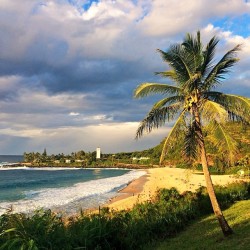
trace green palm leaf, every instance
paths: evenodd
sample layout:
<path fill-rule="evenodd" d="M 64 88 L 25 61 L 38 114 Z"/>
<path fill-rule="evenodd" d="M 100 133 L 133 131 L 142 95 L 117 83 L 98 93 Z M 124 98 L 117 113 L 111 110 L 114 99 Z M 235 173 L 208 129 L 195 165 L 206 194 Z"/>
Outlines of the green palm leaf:
<path fill-rule="evenodd" d="M 170 96 L 172 97 L 168 97 L 163 99 L 159 101 L 154 104 L 153 108 L 156 109 L 160 108 L 168 104 L 171 104 L 176 103 L 177 106 L 177 104 L 179 105 L 183 105 L 182 102 L 183 104 L 185 99 L 184 96 Z"/>
<path fill-rule="evenodd" d="M 234 95 L 225 94 L 218 92 L 206 92 L 206 98 L 208 98 L 219 104 L 224 107 L 225 110 L 227 110 L 229 117 L 230 120 L 243 121 L 247 123 L 250 123 L 250 99 L 245 97 Z"/>
<path fill-rule="evenodd" d="M 185 111 L 182 111 L 182 112 L 178 118 L 175 123 L 165 140 L 163 145 L 162 152 L 160 158 L 160 163 L 158 164 L 162 165 L 163 162 L 166 154 L 167 152 L 167 148 L 169 145 L 171 140 L 177 139 L 176 138 L 177 135 L 180 131 L 181 127 L 184 127 L 185 125 L 185 121 L 184 117 L 185 115 Z"/>
<path fill-rule="evenodd" d="M 224 95 L 229 103 L 228 105 L 229 109 L 229 113 L 232 120 L 233 120 L 236 118 L 240 119 L 242 121 L 246 121 L 244 122 L 250 123 L 250 99 L 245 97 L 234 95 Z"/>
<path fill-rule="evenodd" d="M 205 91 L 209 90 L 215 85 L 220 83 L 224 78 L 227 73 L 229 73 L 230 69 L 239 59 L 235 57 L 236 51 L 237 53 L 240 49 L 241 45 L 237 45 L 231 50 L 226 53 L 222 58 L 213 68 L 208 75 L 204 81 L 203 88 Z"/>
<path fill-rule="evenodd" d="M 187 127 L 187 129 L 185 133 L 184 143 L 184 147 L 183 151 L 188 158 L 191 159 L 196 159 L 197 157 L 198 151 L 199 139 L 197 131 L 199 130 L 199 127 L 196 121 L 194 119 Z"/>
<path fill-rule="evenodd" d="M 137 139 L 142 136 L 144 132 L 150 133 L 153 130 L 151 129 L 157 128 L 164 125 L 166 122 L 167 121 L 173 120 L 175 117 L 179 112 L 182 107 L 181 103 L 176 103 L 169 106 L 160 108 L 152 108 L 145 118 L 142 120 L 137 130 L 136 135 L 136 139 Z"/>
<path fill-rule="evenodd" d="M 215 121 L 212 121 L 209 126 L 210 134 L 208 137 L 208 138 L 213 145 L 217 148 L 219 152 L 223 152 L 228 154 L 228 158 L 230 163 L 233 164 L 237 150 L 237 142 L 231 137 L 226 129 L 226 127 L 222 124 Z"/>
<path fill-rule="evenodd" d="M 140 98 L 145 97 L 150 95 L 159 93 L 160 94 L 177 94 L 181 93 L 181 89 L 177 87 L 165 84 L 153 83 L 142 83 L 135 89 L 134 93 L 134 97 L 136 98 Z"/>
<path fill-rule="evenodd" d="M 182 45 L 184 49 L 184 55 L 186 63 L 191 72 L 190 77 L 190 78 L 195 74 L 196 74 L 201 71 L 200 66 L 202 65 L 203 61 L 202 48 L 203 46 L 200 40 L 200 32 L 198 31 L 195 37 L 188 33 L 185 38 L 182 44 Z"/>
<path fill-rule="evenodd" d="M 162 77 L 168 78 L 172 80 L 173 82 L 177 82 L 178 78 L 178 77 L 175 71 L 173 70 L 168 70 L 170 71 L 159 72 L 155 72 L 155 75 L 160 75 Z"/>
<path fill-rule="evenodd" d="M 190 78 L 189 80 L 184 83 L 183 83 L 182 87 L 185 93 L 191 93 L 196 89 L 198 88 L 201 77 L 201 74 L 200 73 L 197 73 L 193 74 Z"/>
<path fill-rule="evenodd" d="M 204 61 L 202 65 L 201 72 L 201 73 L 205 79 L 206 78 L 209 71 L 211 70 L 212 66 L 212 62 L 215 55 L 215 50 L 217 45 L 219 41 L 216 37 L 213 37 L 209 42 L 204 52 L 203 53 Z"/>
<path fill-rule="evenodd" d="M 228 113 L 224 108 L 224 107 L 213 101 L 207 100 L 205 101 L 204 101 L 202 106 L 201 109 L 202 110 L 201 115 L 203 120 L 208 122 L 212 120 L 214 120 L 221 123 L 225 123 L 228 119 Z"/>
<path fill-rule="evenodd" d="M 165 52 L 159 49 L 157 50 L 161 55 L 164 61 L 168 63 L 171 68 L 176 72 L 176 78 L 179 84 L 183 84 L 182 83 L 187 81 L 192 74 L 188 65 L 187 64 L 186 60 L 185 60 L 183 55 L 184 53 L 182 46 L 177 44 L 178 45 L 172 45 L 169 50 Z"/>

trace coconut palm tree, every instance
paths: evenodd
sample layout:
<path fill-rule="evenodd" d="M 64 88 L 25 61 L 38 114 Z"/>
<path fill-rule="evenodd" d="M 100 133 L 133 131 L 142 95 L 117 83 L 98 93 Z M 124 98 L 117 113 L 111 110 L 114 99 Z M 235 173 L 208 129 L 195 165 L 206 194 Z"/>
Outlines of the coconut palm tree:
<path fill-rule="evenodd" d="M 182 43 L 171 45 L 167 51 L 158 50 L 165 62 L 169 65 L 169 70 L 155 73 L 172 81 L 172 84 L 149 83 L 150 82 L 140 84 L 135 90 L 134 95 L 135 98 L 140 98 L 148 96 L 152 94 L 163 94 L 164 98 L 155 103 L 152 108 L 146 116 L 141 122 L 136 133 L 136 138 L 141 137 L 145 132 L 149 133 L 155 128 L 165 125 L 166 122 L 175 121 L 172 129 L 166 138 L 164 143 L 160 160 L 160 164 L 162 164 L 169 148 L 179 138 L 184 138 L 184 149 L 185 155 L 192 159 L 199 159 L 202 165 L 207 189 L 214 212 L 218 220 L 225 237 L 233 232 L 225 219 L 218 203 L 209 171 L 204 138 L 204 126 L 209 127 L 215 145 L 222 149 L 227 150 L 230 160 L 233 161 L 233 157 L 236 149 L 236 142 L 228 134 L 224 125 L 228 121 L 233 121 L 250 122 L 250 99 L 245 97 L 229 94 L 224 94 L 214 90 L 221 83 L 232 67 L 239 59 L 235 57 L 240 48 L 240 44 L 229 50 L 216 64 L 214 60 L 216 47 L 219 41 L 215 35 L 204 48 L 200 38 L 199 30 L 196 35 L 187 34 Z"/>

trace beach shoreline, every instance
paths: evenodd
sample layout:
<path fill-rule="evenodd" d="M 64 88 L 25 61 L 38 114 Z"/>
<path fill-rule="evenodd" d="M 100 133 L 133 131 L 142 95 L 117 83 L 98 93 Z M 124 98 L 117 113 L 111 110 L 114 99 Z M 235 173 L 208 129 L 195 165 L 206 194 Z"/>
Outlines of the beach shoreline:
<path fill-rule="evenodd" d="M 93 204 L 89 207 L 84 207 L 86 202 L 90 202 L 88 197 L 85 201 L 73 202 L 67 208 L 67 205 L 61 205 L 61 199 L 58 206 L 56 202 L 51 208 L 58 212 L 62 209 L 62 214 L 69 215 L 77 214 L 79 210 L 92 211 L 97 211 L 98 207 L 103 208 L 107 207 L 112 210 L 122 210 L 131 209 L 136 204 L 145 202 L 153 199 L 158 189 L 166 188 L 168 189 L 175 187 L 181 193 L 187 191 L 191 191 L 193 192 L 201 186 L 206 186 L 204 176 L 202 172 L 195 172 L 191 170 L 183 169 L 172 167 L 157 167 L 159 168 L 136 169 L 127 169 L 130 176 L 132 170 L 135 173 L 122 185 L 119 187 L 124 187 L 118 191 L 114 191 L 110 196 L 106 196 L 101 199 L 99 205 Z M 212 175 L 213 184 L 225 185 L 231 182 L 241 181 L 229 175 Z M 65 190 L 63 195 L 64 199 L 66 194 L 71 198 L 71 194 L 81 196 L 86 189 L 84 182 L 81 184 L 75 185 L 76 191 L 71 191 L 72 187 L 69 188 L 65 194 Z M 26 202 L 14 204 L 14 208 L 18 211 L 24 211 L 25 207 L 29 207 L 31 203 L 37 207 L 36 200 L 32 201 L 32 196 L 29 203 Z M 104 184 L 111 185 L 113 184 L 113 179 L 111 182 L 104 179 Z M 44 196 L 47 199 L 40 201 L 47 205 L 48 199 Z M 120 178 L 124 181 L 124 177 L 116 176 Z M 140 174 L 135 172 L 143 172 Z M 91 187 L 90 191 L 94 191 Z M 57 197 L 59 191 L 57 189 Z M 39 206 L 43 208 L 43 204 Z M 83 184 L 83 187 L 78 186 Z M 96 198 L 96 195 L 92 196 Z M 75 209 L 76 207 L 76 211 L 72 211 Z M 102 193 L 103 189 L 101 189 Z M 40 199 L 38 199 L 39 203 Z"/>
<path fill-rule="evenodd" d="M 145 170 L 146 174 L 134 180 L 127 185 L 124 189 L 120 190 L 118 195 L 110 200 L 109 202 L 101 207 L 107 207 L 111 209 L 118 210 L 131 209 L 135 204 L 147 201 L 152 199 L 155 195 L 158 189 L 175 187 L 181 193 L 186 191 L 190 191 L 194 192 L 200 187 L 205 186 L 205 179 L 203 173 L 197 172 L 190 170 L 171 167 L 164 167 L 162 168 L 143 169 Z M 240 181 L 236 179 L 231 175 L 211 175 L 212 180 L 214 185 L 220 185 L 224 186 L 230 183 Z"/>
<path fill-rule="evenodd" d="M 45 210 L 50 209 L 59 212 L 66 216 L 77 213 L 81 211 L 93 208 L 97 208 L 105 203 L 111 198 L 117 195 L 117 191 L 125 186 L 133 180 L 145 174 L 145 171 L 138 171 L 126 169 L 82 169 L 48 168 L 1 168 L 0 180 L 3 191 L 0 196 L 0 215 L 5 213 L 10 210 L 14 213 L 29 213 L 41 208 Z"/>
<path fill-rule="evenodd" d="M 117 203 L 115 202 L 121 201 L 130 197 L 138 196 L 142 191 L 143 193 L 143 187 L 148 180 L 148 169 L 140 169 L 146 172 L 146 174 L 134 180 L 127 184 L 127 186 L 122 189 L 118 191 L 118 195 L 110 199 L 110 201 L 104 206 L 108 206 L 107 205 L 112 207 L 112 204 Z"/>

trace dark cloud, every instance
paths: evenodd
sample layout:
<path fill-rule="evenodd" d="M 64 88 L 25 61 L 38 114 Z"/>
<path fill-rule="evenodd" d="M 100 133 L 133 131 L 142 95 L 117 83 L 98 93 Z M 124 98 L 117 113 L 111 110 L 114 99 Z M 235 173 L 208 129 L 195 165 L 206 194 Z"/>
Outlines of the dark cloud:
<path fill-rule="evenodd" d="M 37 1 L 33 0 L 11 1 L 4 0 L 0 6 L 0 126 L 1 152 L 19 152 L 40 149 L 50 145 L 53 152 L 68 151 L 63 149 L 66 140 L 69 151 L 78 149 L 82 145 L 94 149 L 96 144 L 110 144 L 106 148 L 109 152 L 113 149 L 123 151 L 147 148 L 157 144 L 165 133 L 161 131 L 138 142 L 133 140 L 138 123 L 145 115 L 159 96 L 138 100 L 133 99 L 133 91 L 138 84 L 145 81 L 166 82 L 153 74 L 157 71 L 166 70 L 166 65 L 156 52 L 156 48 L 165 49 L 171 44 L 183 38 L 184 33 L 203 28 L 202 33 L 205 39 L 217 33 L 221 34 L 222 44 L 219 51 L 229 48 L 238 43 L 239 37 L 231 34 L 221 27 L 213 27 L 210 23 L 216 18 L 216 25 L 220 26 L 220 19 L 226 16 L 245 17 L 250 4 L 230 1 L 231 5 L 219 4 L 214 7 L 216 1 L 204 1 L 205 7 L 188 0 L 183 4 L 171 1 L 172 8 L 163 9 L 169 4 L 165 1 L 96 1 L 91 5 L 91 1 L 78 0 L 74 1 Z M 222 83 L 221 91 L 250 96 L 249 69 L 249 38 L 245 35 L 242 39 L 247 43 L 242 54 L 243 60 L 237 69 Z M 109 133 L 115 133 L 111 141 Z M 234 26 L 234 35 L 238 28 Z M 85 10 L 80 7 L 85 5 Z"/>

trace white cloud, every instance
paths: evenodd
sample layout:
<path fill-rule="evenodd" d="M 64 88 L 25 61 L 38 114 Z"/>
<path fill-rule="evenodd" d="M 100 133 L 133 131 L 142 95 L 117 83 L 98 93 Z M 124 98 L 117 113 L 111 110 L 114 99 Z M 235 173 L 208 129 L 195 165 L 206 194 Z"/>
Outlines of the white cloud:
<path fill-rule="evenodd" d="M 77 112 L 71 112 L 70 111 L 69 116 L 79 116 L 81 114 Z"/>
<path fill-rule="evenodd" d="M 79 55 L 92 58 L 109 57 L 115 57 L 119 43 L 124 43 L 124 50 L 134 51 L 130 47 L 139 49 L 148 46 L 147 40 L 151 40 L 150 36 L 157 36 L 174 35 L 198 29 L 206 23 L 208 19 L 212 17 L 216 18 L 227 15 L 238 15 L 244 13 L 249 13 L 250 9 L 249 3 L 238 0 L 225 0 L 221 1 L 215 0 L 207 0 L 195 1 L 191 0 L 181 1 L 170 0 L 166 1 L 158 0 L 153 1 L 143 0 L 139 0 L 137 4 L 132 1 L 117 1 L 103 0 L 96 3 L 92 3 L 91 7 L 85 12 L 79 12 L 79 2 L 76 6 L 68 4 L 67 1 L 44 1 L 44 5 L 35 1 L 9 1 L 5 0 L 1 5 L 2 11 L 9 11 L 10 17 L 16 19 L 13 23 L 7 18 L 2 17 L 1 22 L 2 29 L 12 35 L 4 41 L 3 46 L 2 56 L 9 58 L 11 57 L 20 58 L 27 53 L 34 43 L 44 43 L 44 47 L 40 47 L 42 54 L 37 51 L 37 59 L 42 57 L 52 64 L 57 64 L 64 63 Z M 58 50 L 63 40 L 65 47 L 63 52 Z M 55 57 L 56 52 L 61 53 L 61 57 Z M 133 38 L 137 36 L 137 41 Z M 126 54 L 131 57 L 130 53 Z M 133 43 L 129 41 L 132 39 Z"/>
<path fill-rule="evenodd" d="M 138 141 L 133 140 L 138 123 L 134 122 L 149 107 L 148 100 L 132 103 L 132 88 L 141 82 L 148 80 L 148 76 L 157 81 L 162 80 L 153 76 L 153 71 L 164 70 L 166 66 L 155 51 L 156 48 L 165 49 L 172 43 L 181 39 L 185 33 L 201 29 L 202 37 L 206 42 L 212 35 L 217 35 L 222 39 L 217 53 L 221 54 L 239 43 L 243 44 L 242 50 L 239 54 L 240 60 L 228 85 L 233 92 L 236 80 L 238 89 L 249 86 L 250 72 L 250 36 L 244 37 L 223 27 L 215 27 L 211 22 L 220 18 L 237 16 L 250 12 L 250 4 L 242 0 L 188 0 L 184 1 L 168 0 L 126 0 L 101 0 L 97 3 L 93 3 L 87 11 L 79 8 L 87 1 L 79 0 L 72 4 L 65 0 L 53 0 L 43 1 L 27 0 L 18 1 L 0 0 L 0 52 L 1 56 L 0 99 L 0 135 L 5 136 L 0 145 L 1 153 L 5 148 L 23 151 L 37 150 L 49 146 L 53 152 L 72 151 L 81 148 L 85 150 L 94 150 L 97 145 L 101 145 L 105 152 L 138 150 L 156 145 L 168 133 L 168 128 L 164 128 Z M 20 138 L 26 142 L 21 148 L 16 148 Z"/>
<path fill-rule="evenodd" d="M 41 136 L 48 136 L 48 133 L 45 133 L 45 131 L 41 129 L 36 128 L 18 129 L 19 130 L 12 128 L 4 128 L 6 129 L 1 129 L 0 131 L 2 135 L 5 135 L 19 137 L 24 137 L 33 138 L 35 139 Z"/>
<path fill-rule="evenodd" d="M 135 132 L 138 126 L 138 122 L 129 122 L 125 123 L 114 123 L 98 125 L 91 125 L 84 127 L 59 127 L 54 129 L 46 128 L 42 129 L 36 128 L 26 128 L 16 130 L 13 128 L 0 130 L 2 135 L 6 135 L 10 137 L 23 138 L 27 139 L 26 143 L 18 150 L 21 154 L 25 151 L 40 151 L 46 148 L 49 153 L 68 153 L 82 149 L 86 151 L 94 151 L 98 145 L 102 148 L 102 152 L 107 153 L 128 152 L 145 149 L 156 146 L 166 135 L 169 130 L 169 128 L 160 129 L 138 140 L 135 140 Z M 0 149 L 3 153 L 7 145 L 0 144 Z"/>
<path fill-rule="evenodd" d="M 125 17 L 125 13 L 124 8 L 123 10 L 124 5 L 118 7 L 118 5 L 113 1 L 103 1 L 96 3 L 97 2 L 93 2 L 90 8 L 85 12 L 83 12 L 82 17 L 83 20 L 90 20 L 95 19 L 95 22 L 102 21 L 112 18 L 123 18 Z M 129 4 L 125 7 L 127 7 L 132 4 L 128 1 L 127 2 Z"/>
<path fill-rule="evenodd" d="M 238 53 L 239 62 L 231 69 L 234 74 L 232 79 L 227 80 L 227 82 L 232 82 L 230 85 L 232 89 L 238 86 L 237 92 L 241 87 L 246 86 L 250 91 L 250 71 L 249 67 L 250 61 L 250 34 L 247 38 L 233 33 L 229 30 L 224 30 L 219 27 L 214 27 L 213 25 L 209 24 L 202 30 L 202 34 L 205 36 L 206 40 L 210 39 L 210 38 L 215 35 L 220 38 L 219 49 L 216 54 L 221 56 L 229 50 L 233 48 L 240 43 L 242 49 Z M 250 96 L 250 92 L 246 91 L 242 91 L 241 95 Z"/>
<path fill-rule="evenodd" d="M 149 11 L 148 12 L 140 23 L 140 27 L 143 29 L 146 34 L 156 36 L 161 35 L 175 35 L 181 32 L 184 33 L 192 30 L 196 30 L 200 28 L 208 19 L 213 17 L 216 18 L 227 15 L 238 15 L 244 13 L 249 13 L 250 8 L 250 4 L 244 1 L 234 0 L 205 0 L 195 1 L 191 0 L 181 1 L 172 0 L 164 1 L 160 0 L 156 0 L 151 2 Z M 187 26 L 189 30 L 187 31 Z"/>
<path fill-rule="evenodd" d="M 62 128 L 55 130 L 52 136 L 47 137 L 47 139 L 42 135 L 39 139 L 37 136 L 36 141 L 42 140 L 42 142 L 47 144 L 51 151 L 55 151 L 59 152 L 67 150 L 75 150 L 82 149 L 86 150 L 94 151 L 97 146 L 99 146 L 102 148 L 102 152 L 111 153 L 115 153 L 123 151 L 127 152 L 136 150 L 145 149 L 152 147 L 158 144 L 166 134 L 166 130 L 160 130 L 153 133 L 138 141 L 134 140 L 136 129 L 139 123 L 114 123 L 98 125 L 92 125 L 87 127 L 81 128 L 69 127 L 71 128 Z M 61 144 L 62 142 L 67 143 L 67 149 Z"/>

